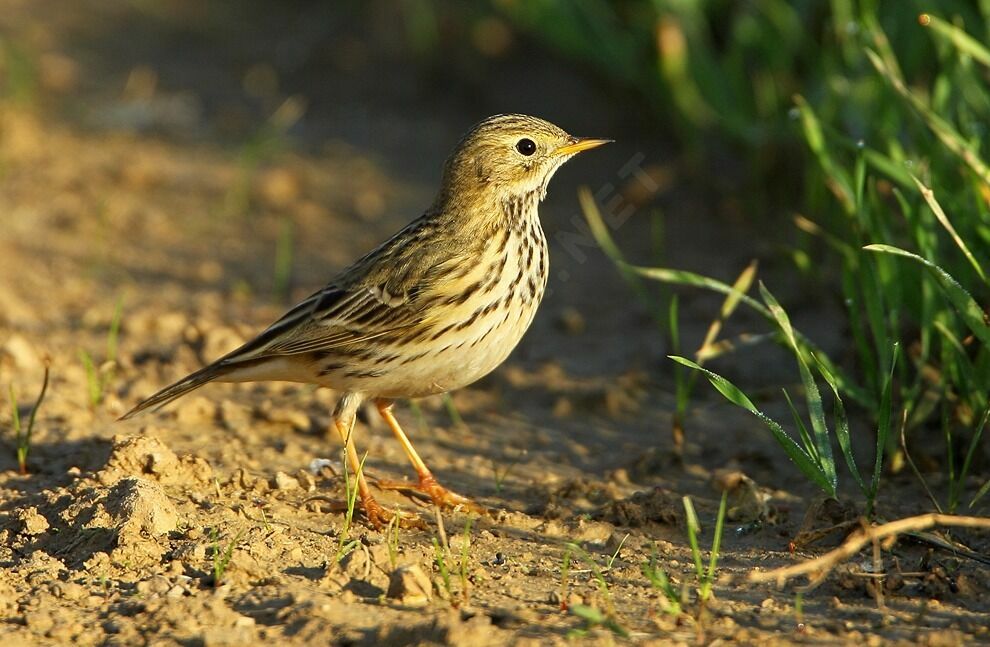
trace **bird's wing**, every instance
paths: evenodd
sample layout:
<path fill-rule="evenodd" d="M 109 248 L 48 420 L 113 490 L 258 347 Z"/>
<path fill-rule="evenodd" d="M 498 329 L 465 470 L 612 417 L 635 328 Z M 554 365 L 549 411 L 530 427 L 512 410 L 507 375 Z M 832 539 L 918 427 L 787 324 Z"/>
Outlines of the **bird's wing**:
<path fill-rule="evenodd" d="M 406 245 L 381 250 L 381 254 L 358 262 L 335 281 L 298 304 L 254 339 L 219 361 L 229 364 L 278 356 L 334 350 L 342 346 L 371 340 L 397 331 L 430 326 L 432 314 L 427 306 L 432 293 L 441 285 L 451 286 L 450 277 L 462 273 L 466 266 L 462 257 L 434 249 L 414 256 Z"/>
<path fill-rule="evenodd" d="M 255 338 L 223 359 L 224 363 L 236 363 L 270 357 L 332 350 L 344 345 L 364 342 L 392 332 L 414 326 L 422 320 L 410 294 L 393 296 L 374 286 L 354 286 L 350 289 L 330 284 L 294 307 Z"/>
<path fill-rule="evenodd" d="M 410 224 L 376 249 L 357 261 L 329 284 L 294 307 L 255 338 L 219 361 L 223 365 L 272 357 L 333 350 L 346 345 L 368 341 L 397 331 L 432 326 L 432 318 L 438 315 L 427 306 L 435 292 L 457 289 L 458 280 L 472 268 L 468 259 L 476 257 L 476 249 L 464 254 L 464 247 L 481 248 L 486 244 L 485 238 L 462 232 L 464 239 L 451 243 L 448 236 L 444 244 L 423 244 L 437 232 L 437 221 L 428 213 Z"/>

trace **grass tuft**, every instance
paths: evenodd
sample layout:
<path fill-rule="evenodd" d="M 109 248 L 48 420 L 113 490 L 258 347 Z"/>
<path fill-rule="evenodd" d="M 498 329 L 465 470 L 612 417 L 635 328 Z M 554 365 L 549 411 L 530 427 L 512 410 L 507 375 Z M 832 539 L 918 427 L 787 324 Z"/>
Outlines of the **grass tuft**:
<path fill-rule="evenodd" d="M 87 400 L 91 408 L 96 408 L 101 404 L 106 393 L 114 378 L 118 353 L 120 328 L 122 323 L 123 307 L 123 298 L 119 297 L 116 303 L 107 334 L 105 360 L 102 364 L 97 365 L 92 355 L 84 349 L 80 349 L 79 355 L 86 374 L 87 388 Z"/>
<path fill-rule="evenodd" d="M 359 492 L 358 484 L 363 473 L 364 465 L 368 455 L 366 452 L 362 457 L 356 474 L 352 476 L 349 471 L 347 456 L 347 442 L 344 442 L 342 462 L 345 486 L 345 496 L 346 508 L 343 527 L 338 536 L 337 548 L 335 552 L 333 563 L 338 564 L 359 545 L 359 539 L 349 540 Z"/>
<path fill-rule="evenodd" d="M 40 409 L 48 388 L 50 361 L 46 358 L 44 368 L 44 374 L 42 386 L 29 416 L 27 427 L 22 428 L 18 406 L 13 384 L 9 385 L 9 393 L 12 415 L 12 420 L 19 473 L 25 476 L 28 472 L 27 461 L 31 446 L 31 442 L 37 413 Z"/>
<path fill-rule="evenodd" d="M 213 586 L 216 588 L 220 587 L 224 576 L 232 560 L 233 552 L 245 534 L 245 530 L 241 530 L 225 547 L 221 548 L 217 529 L 215 526 L 210 529 L 210 535 L 212 546 L 213 582 Z"/>

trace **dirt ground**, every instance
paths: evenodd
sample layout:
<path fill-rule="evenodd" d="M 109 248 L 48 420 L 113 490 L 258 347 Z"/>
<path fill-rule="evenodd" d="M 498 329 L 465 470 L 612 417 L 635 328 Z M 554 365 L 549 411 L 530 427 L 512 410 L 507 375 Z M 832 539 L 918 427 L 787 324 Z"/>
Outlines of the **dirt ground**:
<path fill-rule="evenodd" d="M 833 643 L 953 645 L 989 641 L 990 571 L 974 562 L 904 540 L 883 554 L 879 571 L 867 550 L 799 600 L 796 587 L 747 584 L 746 574 L 804 560 L 837 543 L 837 536 L 789 551 L 799 531 L 831 525 L 808 486 L 761 426 L 699 387 L 689 415 L 683 456 L 672 450 L 672 371 L 658 328 L 601 254 L 581 237 L 575 188 L 587 183 L 614 214 L 631 213 L 614 233 L 630 257 L 730 278 L 755 256 L 798 322 L 830 351 L 841 344 L 842 326 L 815 296 L 790 283 L 764 227 L 747 227 L 716 172 L 707 191 L 685 175 L 669 140 L 649 134 L 602 88 L 518 40 L 498 58 L 459 59 L 455 73 L 403 62 L 408 52 L 391 44 L 402 30 L 389 3 L 375 3 L 362 20 L 301 1 L 278 10 L 248 3 L 239 15 L 189 2 L 134 3 L 2 0 L 0 34 L 35 62 L 28 104 L 10 98 L 0 110 L 0 383 L 0 636 L 8 644 L 216 645 L 597 644 Z M 425 526 L 390 535 L 355 519 L 349 529 L 337 503 L 346 497 L 339 446 L 327 431 L 335 393 L 289 384 L 212 385 L 157 413 L 123 423 L 115 419 L 140 399 L 240 343 L 416 214 L 429 202 L 443 157 L 463 130 L 482 116 L 506 110 L 538 113 L 579 134 L 612 136 L 620 142 L 561 170 L 541 211 L 552 246 L 551 291 L 521 348 L 495 374 L 452 396 L 460 421 L 436 397 L 398 414 L 439 480 L 494 510 L 479 518 L 435 510 L 396 492 L 381 492 L 380 499 Z M 709 545 L 719 488 L 730 473 L 747 475 L 733 495 L 713 599 L 700 612 L 680 497 L 693 497 Z M 358 439 L 370 478 L 410 478 L 402 450 L 375 416 L 362 415 Z M 718 367 L 756 392 L 794 379 L 785 356 L 765 346 Z M 26 476 L 17 473 L 6 397 L 10 384 L 25 415 L 39 390 L 47 357 L 52 379 L 37 420 Z M 915 481 L 899 475 L 886 480 L 880 510 L 889 519 L 930 509 Z M 684 614 L 672 615 L 640 569 L 652 554 L 691 599 Z M 683 293 L 685 338 L 698 341 L 719 302 L 703 295 Z M 611 612 L 627 637 L 574 615 L 577 604 Z M 961 532 L 954 537 L 987 555 L 988 536 Z M 596 566 L 576 554 L 564 569 L 567 541 L 580 543 Z M 117 307 L 121 322 L 115 351 L 107 345 Z M 449 570 L 448 585 L 438 564 L 435 538 Z M 652 242 L 660 210 L 663 244 Z M 97 367 L 88 377 L 83 354 Z"/>

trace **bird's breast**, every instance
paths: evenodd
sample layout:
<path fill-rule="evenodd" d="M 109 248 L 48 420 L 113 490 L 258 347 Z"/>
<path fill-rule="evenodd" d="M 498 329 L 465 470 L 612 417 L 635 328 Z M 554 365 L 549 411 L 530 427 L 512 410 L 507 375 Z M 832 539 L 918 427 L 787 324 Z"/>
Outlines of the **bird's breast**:
<path fill-rule="evenodd" d="M 534 218 L 515 227 L 507 227 L 491 235 L 477 257 L 465 258 L 450 270 L 447 280 L 441 279 L 423 296 L 422 317 L 427 324 L 388 344 L 383 344 L 379 351 L 355 367 L 352 361 L 346 369 L 350 376 L 343 387 L 386 397 L 415 397 L 444 392 L 465 386 L 486 375 L 502 363 L 516 346 L 532 322 L 546 287 L 549 265 L 547 243 L 539 221 Z"/>

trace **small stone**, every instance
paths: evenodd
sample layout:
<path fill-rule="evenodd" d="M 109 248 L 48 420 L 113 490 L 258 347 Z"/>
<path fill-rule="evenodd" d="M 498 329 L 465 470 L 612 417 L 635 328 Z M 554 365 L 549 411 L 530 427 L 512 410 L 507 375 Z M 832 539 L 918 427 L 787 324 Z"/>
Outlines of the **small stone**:
<path fill-rule="evenodd" d="M 159 596 L 167 593 L 172 586 L 168 579 L 160 575 L 154 576 L 148 579 L 138 582 L 135 587 L 138 593 L 147 596 Z"/>
<path fill-rule="evenodd" d="M 26 535 L 33 536 L 39 535 L 45 532 L 49 529 L 49 524 L 46 518 L 39 513 L 36 507 L 32 506 L 15 511 L 15 517 L 22 523 L 22 528 L 21 533 Z"/>
<path fill-rule="evenodd" d="M 306 470 L 301 469 L 296 472 L 296 478 L 300 486 L 307 492 L 312 492 L 316 490 L 316 482 L 314 477 Z"/>
<path fill-rule="evenodd" d="M 292 490 L 299 489 L 300 485 L 299 481 L 295 478 L 279 470 L 275 475 L 274 480 L 276 489 L 283 490 Z"/>
<path fill-rule="evenodd" d="M 62 599 L 72 601 L 79 600 L 87 595 L 87 588 L 75 582 L 60 582 L 53 586 L 53 594 Z"/>
<path fill-rule="evenodd" d="M 391 552 L 391 547 L 385 543 L 378 543 L 370 546 L 369 551 L 374 565 L 383 571 L 386 571 L 393 566 L 393 556 Z M 396 560 L 398 556 L 398 547 L 395 547 L 397 551 L 395 556 Z"/>
<path fill-rule="evenodd" d="M 329 469 L 334 475 L 336 472 L 335 465 L 335 461 L 327 458 L 314 458 L 310 463 L 307 469 L 313 476 L 320 474 L 325 469 Z"/>
<path fill-rule="evenodd" d="M 406 606 L 426 606 L 432 598 L 432 585 L 430 579 L 419 565 L 405 565 L 396 569 L 390 573 L 388 591 L 387 589 L 386 597 Z"/>

